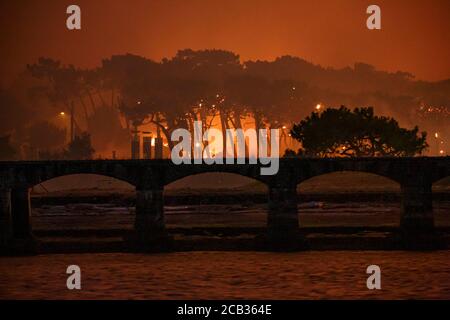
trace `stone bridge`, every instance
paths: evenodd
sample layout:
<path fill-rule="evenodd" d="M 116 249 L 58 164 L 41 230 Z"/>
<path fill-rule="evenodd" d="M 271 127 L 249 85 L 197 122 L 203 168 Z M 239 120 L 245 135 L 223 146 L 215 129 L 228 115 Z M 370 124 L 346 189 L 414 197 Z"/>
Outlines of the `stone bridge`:
<path fill-rule="evenodd" d="M 30 188 L 49 179 L 74 174 L 94 174 L 107 176 L 128 182 L 136 187 L 136 204 L 135 233 L 137 241 L 146 243 L 165 235 L 163 190 L 166 185 L 187 176 L 209 172 L 223 172 L 232 173 L 255 179 L 268 186 L 268 239 L 280 240 L 288 238 L 297 233 L 299 225 L 297 211 L 297 199 L 296 188 L 299 183 L 313 177 L 339 171 L 358 171 L 376 174 L 394 180 L 400 184 L 402 193 L 401 214 L 401 228 L 408 232 L 425 232 L 432 231 L 434 227 L 432 204 L 432 184 L 450 175 L 450 157 L 414 157 L 412 158 L 354 158 L 307 159 L 287 158 L 281 159 L 278 174 L 271 176 L 260 175 L 261 164 L 227 164 L 175 165 L 169 160 L 98 160 L 76 161 L 26 161 L 0 162 L 0 244 L 4 245 L 12 241 L 32 238 L 32 229 L 30 217 Z"/>

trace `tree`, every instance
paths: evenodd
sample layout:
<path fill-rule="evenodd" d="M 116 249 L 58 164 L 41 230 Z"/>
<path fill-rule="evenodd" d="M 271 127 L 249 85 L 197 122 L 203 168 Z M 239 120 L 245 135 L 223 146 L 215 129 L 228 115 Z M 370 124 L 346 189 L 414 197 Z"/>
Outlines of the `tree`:
<path fill-rule="evenodd" d="M 0 134 L 2 135 L 10 133 L 18 127 L 23 125 L 26 120 L 28 120 L 26 107 L 9 91 L 0 88 Z"/>
<path fill-rule="evenodd" d="M 95 151 L 92 147 L 90 135 L 85 132 L 80 135 L 75 136 L 74 140 L 69 144 L 67 150 L 64 151 L 64 158 L 71 160 L 85 160 L 92 159 L 93 155 Z"/>
<path fill-rule="evenodd" d="M 0 139 L 0 160 L 11 160 L 13 159 L 16 152 L 10 142 L 10 136 L 8 135 L 4 136 L 1 136 Z"/>
<path fill-rule="evenodd" d="M 83 87 L 82 80 L 82 72 L 71 65 L 66 66 L 61 64 L 60 62 L 49 58 L 42 58 L 41 56 L 36 64 L 27 65 L 27 70 L 33 77 L 45 81 L 45 85 L 41 88 L 43 93 L 48 97 L 49 101 L 55 104 L 62 103 L 65 111 L 69 111 L 73 102 L 81 97 L 82 87 Z"/>
<path fill-rule="evenodd" d="M 164 58 L 162 65 L 164 73 L 169 75 L 171 78 L 178 79 L 175 83 L 180 87 L 172 92 L 177 92 L 179 107 L 187 111 L 179 113 L 179 122 L 186 123 L 186 128 L 192 130 L 193 121 L 198 120 L 202 120 L 204 128 L 206 131 L 215 117 L 219 117 L 221 129 L 223 134 L 229 126 L 229 121 L 231 118 L 232 108 L 226 95 L 224 86 L 227 78 L 241 73 L 243 69 L 238 55 L 232 52 L 223 50 L 199 50 L 185 49 L 177 52 L 176 56 L 169 60 Z M 223 144 L 223 151 L 226 151 L 226 140 Z M 170 120 L 170 115 L 166 114 L 166 118 Z M 211 116 L 210 121 L 207 123 L 208 116 Z M 189 87 L 193 87 L 188 91 L 185 89 Z M 184 81 L 189 85 L 182 84 Z M 239 127 L 240 124 L 235 124 Z"/>
<path fill-rule="evenodd" d="M 450 80 L 433 83 L 414 81 L 412 75 L 402 72 L 390 73 L 377 70 L 373 66 L 361 63 L 340 69 L 325 68 L 297 57 L 283 56 L 271 61 L 250 61 L 242 62 L 238 54 L 223 50 L 198 50 L 187 49 L 178 51 L 175 56 L 156 61 L 130 54 L 112 56 L 103 60 L 100 67 L 84 69 L 47 58 L 40 58 L 34 65 L 29 65 L 27 75 L 32 75 L 33 97 L 44 96 L 57 112 L 75 110 L 75 133 L 86 131 L 91 134 L 93 146 L 99 151 L 125 148 L 129 141 L 132 130 L 138 131 L 142 125 L 152 132 L 156 127 L 158 136 L 163 133 L 170 149 L 173 145 L 170 139 L 172 131 L 181 127 L 192 131 L 194 121 L 201 120 L 206 131 L 213 124 L 222 129 L 247 127 L 249 116 L 255 123 L 255 129 L 266 128 L 284 128 L 291 125 L 290 119 L 304 119 L 319 102 L 324 106 L 345 104 L 349 106 L 376 105 L 378 109 L 407 124 L 419 124 L 421 128 L 446 136 L 448 120 L 440 114 L 448 109 Z M 0 90 L 0 104 L 5 106 L 0 112 L 2 123 L 0 134 L 12 133 L 14 142 L 21 141 L 18 123 L 24 118 L 39 115 L 41 119 L 49 119 L 57 113 L 50 109 L 45 117 L 39 104 L 19 101 L 28 111 L 40 109 L 38 113 L 19 111 L 18 105 Z M 383 155 L 387 151 L 374 145 L 374 149 L 362 153 Z M 429 110 L 438 110 L 436 120 L 425 120 L 431 115 Z M 423 105 L 420 113 L 406 112 Z M 346 155 L 360 152 L 341 150 L 339 154 Z M 287 139 L 285 129 L 280 138 Z M 333 151 L 320 151 L 333 155 Z M 425 122 L 419 122 L 422 115 Z M 222 147 L 226 151 L 226 141 Z"/>
<path fill-rule="evenodd" d="M 28 140 L 30 147 L 38 149 L 40 151 L 50 151 L 64 145 L 66 138 L 66 130 L 58 127 L 47 121 L 43 121 L 32 124 L 28 129 Z"/>
<path fill-rule="evenodd" d="M 375 116 L 373 107 L 357 108 L 352 111 L 343 106 L 338 109 L 329 108 L 321 113 L 313 112 L 309 117 L 294 125 L 290 134 L 303 145 L 298 154 L 308 156 L 319 157 L 342 156 L 350 157 L 401 156 L 411 156 L 422 153 L 427 146 L 425 131 L 418 135 L 418 126 L 410 130 L 401 128 L 395 119 L 382 116 Z"/>
<path fill-rule="evenodd" d="M 86 72 L 76 68 L 72 65 L 62 65 L 60 61 L 57 61 L 50 58 L 42 58 L 41 56 L 36 64 L 27 65 L 28 72 L 34 77 L 43 81 L 43 85 L 34 88 L 35 94 L 39 92 L 48 98 L 49 102 L 54 106 L 59 108 L 58 111 L 71 112 L 75 109 L 75 102 L 79 101 L 84 111 L 85 120 L 87 121 L 88 117 L 88 113 L 87 108 L 83 100 L 82 95 L 85 90 L 86 84 Z M 81 131 L 78 122 L 74 119 L 75 130 Z M 59 104 L 63 105 L 58 107 Z"/>

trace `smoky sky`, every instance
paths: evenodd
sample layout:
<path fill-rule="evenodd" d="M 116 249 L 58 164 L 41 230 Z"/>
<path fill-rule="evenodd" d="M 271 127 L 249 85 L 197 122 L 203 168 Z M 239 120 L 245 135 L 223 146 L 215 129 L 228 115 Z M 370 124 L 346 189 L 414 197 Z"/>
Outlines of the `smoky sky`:
<path fill-rule="evenodd" d="M 28 63 L 33 63 L 41 56 L 51 57 L 81 67 L 92 67 L 100 64 L 101 60 L 115 54 L 132 53 L 157 60 L 174 55 L 178 49 L 190 48 L 197 49 L 213 48 L 230 50 L 240 55 L 243 60 L 270 60 L 282 55 L 295 55 L 322 66 L 340 68 L 359 62 L 371 63 L 379 69 L 394 72 L 399 70 L 411 72 L 419 79 L 435 81 L 450 78 L 450 1 L 446 0 L 307 0 L 91 0 L 41 0 L 37 1 L 24 0 L 20 1 L 0 1 L 0 75 L 2 82 L 8 82 Z M 66 29 L 66 7 L 71 4 L 80 5 L 82 12 L 82 31 L 70 31 Z M 371 4 L 380 5 L 382 12 L 382 31 L 371 31 L 366 28 L 366 8 Z"/>

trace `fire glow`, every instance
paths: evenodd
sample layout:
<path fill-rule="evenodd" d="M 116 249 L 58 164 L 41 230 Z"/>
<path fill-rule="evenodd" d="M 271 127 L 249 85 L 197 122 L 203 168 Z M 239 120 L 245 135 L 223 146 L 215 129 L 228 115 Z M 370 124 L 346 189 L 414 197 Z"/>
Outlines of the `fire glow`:
<path fill-rule="evenodd" d="M 211 128 L 203 132 L 203 125 L 201 121 L 194 121 L 194 137 L 192 137 L 190 132 L 186 129 L 182 128 L 174 131 L 171 136 L 171 140 L 178 143 L 173 148 L 171 154 L 171 159 L 174 164 L 200 164 L 204 163 L 209 165 L 216 164 L 225 164 L 233 164 L 245 164 L 247 151 L 250 164 L 257 164 L 258 160 L 263 165 L 269 165 L 261 168 L 261 175 L 273 175 L 277 173 L 279 168 L 279 142 L 280 138 L 279 129 L 261 129 L 257 132 L 256 130 L 251 128 L 244 131 L 243 129 L 227 129 L 225 140 L 221 131 L 215 128 Z M 224 141 L 226 148 L 226 156 L 222 153 L 216 153 L 215 150 L 223 150 Z M 246 142 L 248 139 L 248 150 Z M 203 149 L 204 143 L 207 145 Z"/>

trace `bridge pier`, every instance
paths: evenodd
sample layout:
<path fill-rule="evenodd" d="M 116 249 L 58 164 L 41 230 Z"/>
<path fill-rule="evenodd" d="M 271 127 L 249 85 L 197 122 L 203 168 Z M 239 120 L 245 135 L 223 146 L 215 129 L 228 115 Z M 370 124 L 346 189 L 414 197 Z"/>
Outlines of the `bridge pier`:
<path fill-rule="evenodd" d="M 12 243 L 9 247 L 11 252 L 14 254 L 28 254 L 36 252 L 36 242 L 32 233 L 31 218 L 30 189 L 26 186 L 21 187 L 15 187 L 11 189 L 10 197 L 11 201 L 12 234 Z"/>
<path fill-rule="evenodd" d="M 268 225 L 268 238 L 270 245 L 277 249 L 287 249 L 294 248 L 299 246 L 299 224 L 297 210 L 297 194 L 295 185 L 287 187 L 283 186 L 269 186 L 268 209 L 268 217 L 267 221 Z"/>
<path fill-rule="evenodd" d="M 429 233 L 434 231 L 434 221 L 432 203 L 432 186 L 431 182 L 424 182 L 419 180 L 402 184 L 401 189 L 402 194 L 401 213 L 401 227 L 403 231 L 409 234 Z"/>
<path fill-rule="evenodd" d="M 134 228 L 135 228 L 135 240 L 139 248 L 145 250 L 158 250 L 166 246 L 168 238 L 167 232 L 165 228 L 164 213 L 164 204 L 163 187 L 157 188 L 148 188 L 136 187 L 136 212 Z"/>
<path fill-rule="evenodd" d="M 405 248 L 414 250 L 433 249 L 445 246 L 439 236 L 435 233 L 432 203 L 432 184 L 424 179 L 419 178 L 414 182 L 406 183 L 401 186 L 402 193 L 401 218 L 401 227 L 402 243 Z"/>
<path fill-rule="evenodd" d="M 7 248 L 11 242 L 13 235 L 12 223 L 11 212 L 11 189 L 0 189 L 0 252 Z"/>
<path fill-rule="evenodd" d="M 32 238 L 31 225 L 31 211 L 30 196 L 30 192 L 28 187 L 22 187 L 18 188 L 13 188 L 11 192 L 12 217 L 13 225 L 13 231 L 14 239 L 27 239 Z"/>

